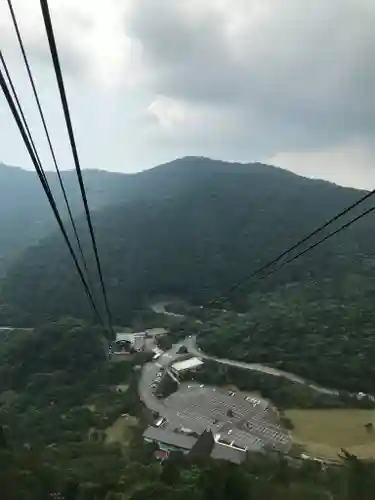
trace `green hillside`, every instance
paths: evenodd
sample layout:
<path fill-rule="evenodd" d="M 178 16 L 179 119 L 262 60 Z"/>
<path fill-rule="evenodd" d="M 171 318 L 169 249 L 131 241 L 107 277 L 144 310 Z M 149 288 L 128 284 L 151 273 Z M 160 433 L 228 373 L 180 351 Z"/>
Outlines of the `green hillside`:
<path fill-rule="evenodd" d="M 14 331 L 6 338 L 0 337 L 0 488 L 2 500 L 45 500 L 53 498 L 61 500 L 199 500 L 324 500 L 331 497 L 337 500 L 372 500 L 375 482 L 375 470 L 373 462 L 359 460 L 344 451 L 341 466 L 323 467 L 310 460 L 298 460 L 299 448 L 288 456 L 252 453 L 241 466 L 209 458 L 185 456 L 178 452 L 172 452 L 168 460 L 161 463 L 154 457 L 155 445 L 143 442 L 142 434 L 150 417 L 137 397 L 138 373 L 134 367 L 145 361 L 143 353 L 124 363 L 106 363 L 99 331 L 75 320 L 66 318 L 59 322 L 46 324 L 34 331 Z M 115 423 L 127 420 L 134 422 L 126 437 L 118 442 L 108 442 L 106 435 Z M 128 386 L 127 392 L 119 394 L 114 389 L 117 384 L 125 382 Z"/>
<path fill-rule="evenodd" d="M 17 167 L 10 167 L 0 163 L 0 276 L 8 263 L 30 245 L 37 242 L 51 231 L 55 230 L 57 226 L 45 195 L 37 177 L 35 171 L 27 171 Z M 93 210 L 104 206 L 120 197 L 127 180 L 127 176 L 103 171 L 85 170 L 84 177 L 90 204 Z M 75 172 L 68 171 L 63 173 L 64 182 L 74 214 L 83 213 L 83 207 L 80 197 L 79 188 Z M 47 177 L 63 217 L 68 216 L 56 173 L 48 172 Z"/>
<path fill-rule="evenodd" d="M 326 182 L 305 179 L 280 169 L 259 164 L 232 164 L 200 158 L 185 158 L 130 177 L 132 184 L 131 195 L 122 195 L 125 201 L 94 212 L 94 222 L 111 305 L 116 321 L 125 321 L 152 296 L 161 293 L 179 295 L 196 302 L 206 301 L 226 291 L 228 287 L 346 206 L 359 198 L 364 193 L 357 190 L 339 187 Z M 3 300 L 30 321 L 70 314 L 81 317 L 89 314 L 88 307 L 60 235 L 55 233 L 31 248 L 9 269 L 3 287 Z M 305 282 L 310 280 L 337 279 L 351 270 L 359 271 L 368 252 L 375 248 L 374 217 L 369 216 L 348 230 L 262 284 L 269 291 L 293 282 Z M 230 297 L 233 304 L 240 307 L 249 292 L 259 289 L 259 284 L 250 283 L 248 289 Z M 367 269 L 362 278 L 374 271 Z M 78 226 L 83 227 L 82 218 Z"/>

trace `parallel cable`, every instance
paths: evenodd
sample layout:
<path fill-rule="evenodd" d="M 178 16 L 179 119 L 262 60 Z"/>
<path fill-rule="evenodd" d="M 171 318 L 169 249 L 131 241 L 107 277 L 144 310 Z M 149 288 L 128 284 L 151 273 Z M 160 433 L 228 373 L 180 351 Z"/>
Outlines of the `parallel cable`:
<path fill-rule="evenodd" d="M 18 24 L 14 9 L 12 4 L 12 0 L 7 0 L 10 12 L 20 48 L 28 75 L 29 81 L 31 85 L 40 116 L 46 136 L 49 147 L 58 179 L 70 220 L 75 238 L 76 239 L 82 262 L 86 272 L 88 283 L 90 284 L 87 262 L 86 261 L 76 225 L 65 188 L 52 143 L 46 122 L 32 73 Z M 29 139 L 31 136 L 29 132 Z M 34 152 L 36 151 L 34 145 Z"/>
<path fill-rule="evenodd" d="M 325 229 L 330 225 L 338 220 L 362 203 L 374 195 L 375 195 L 375 189 L 367 193 L 358 200 L 349 206 L 327 221 L 321 226 L 317 228 L 299 240 L 293 245 L 291 247 L 280 254 L 275 258 L 269 261 L 264 265 L 256 270 L 250 275 L 246 278 L 246 282 L 247 281 L 256 276 L 260 274 L 273 266 L 279 262 L 290 253 L 309 240 L 321 232 Z M 238 282 L 227 290 L 226 295 L 230 294 L 239 288 Z"/>
<path fill-rule="evenodd" d="M 21 105 L 18 96 L 17 92 L 15 88 L 10 74 L 5 60 L 1 51 L 0 52 L 0 60 L 3 66 L 13 97 L 17 105 L 18 111 L 22 120 L 23 126 L 24 126 L 28 136 L 28 138 L 32 147 L 40 168 L 42 172 L 45 183 L 49 186 L 48 181 L 41 163 L 33 138 Z"/>
<path fill-rule="evenodd" d="M 341 226 L 324 237 L 297 254 L 283 262 L 278 266 L 267 273 L 266 275 L 262 276 L 262 279 L 268 276 L 274 274 L 278 270 L 282 268 L 286 265 L 296 260 L 332 237 L 346 229 L 356 222 L 358 221 L 375 210 L 375 206 L 374 206 L 364 211 L 360 214 L 345 224 Z"/>
<path fill-rule="evenodd" d="M 112 317 L 109 306 L 98 250 L 94 231 L 89 208 L 87 200 L 85 187 L 83 179 L 75 140 L 65 88 L 57 48 L 50 14 L 48 4 L 48 0 L 40 0 L 41 7 L 46 31 L 55 72 L 61 100 L 71 147 L 84 206 L 87 221 L 93 246 L 95 258 L 96 262 L 105 304 L 106 311 L 108 318 L 110 330 L 113 334 Z"/>
<path fill-rule="evenodd" d="M 89 301 L 100 324 L 104 329 L 104 324 L 97 308 L 94 300 L 89 288 L 83 272 L 80 266 L 72 246 L 60 215 L 55 201 L 46 179 L 43 169 L 39 164 L 30 141 L 19 114 L 8 87 L 1 68 L 0 69 L 0 86 L 3 92 L 11 112 L 12 113 L 27 150 L 52 209 L 57 222 L 62 233 L 82 283 Z"/>
<path fill-rule="evenodd" d="M 335 230 L 331 232 L 292 257 L 286 260 L 279 265 L 275 267 L 267 273 L 257 278 L 259 279 L 263 279 L 273 274 L 288 264 L 301 257 L 318 246 L 337 234 L 348 228 L 350 226 L 375 210 L 375 205 L 360 214 Z M 209 305 L 216 305 L 222 302 L 234 290 L 243 290 L 246 283 L 263 271 L 268 266 L 263 266 L 263 267 L 253 272 L 252 274 L 231 287 L 225 294 L 209 302 Z M 296 248 L 295 244 L 292 248 Z M 284 252 L 284 255 L 289 252 Z"/>

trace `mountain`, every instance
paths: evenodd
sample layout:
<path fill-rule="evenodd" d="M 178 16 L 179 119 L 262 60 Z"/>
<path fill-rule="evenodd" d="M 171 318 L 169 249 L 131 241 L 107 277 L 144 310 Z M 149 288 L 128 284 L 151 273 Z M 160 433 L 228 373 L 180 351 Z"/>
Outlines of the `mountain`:
<path fill-rule="evenodd" d="M 306 179 L 281 169 L 260 164 L 237 164 L 192 157 L 188 157 L 130 176 L 123 176 L 127 182 L 117 188 L 123 202 L 96 210 L 93 215 L 100 253 L 111 305 L 116 321 L 125 321 L 154 294 L 162 293 L 180 295 L 197 302 L 204 301 L 221 294 L 252 271 L 364 194 L 362 191 L 340 187 L 327 182 Z M 56 317 L 69 314 L 81 317 L 89 314 L 87 303 L 60 235 L 54 233 L 27 250 L 8 271 L 3 286 L 3 301 L 36 321 L 49 316 Z M 374 217 L 370 215 L 292 265 L 262 283 L 263 287 L 273 288 L 290 283 L 311 280 L 336 279 L 349 269 L 358 269 L 358 263 L 353 260 L 362 258 L 375 247 Z M 238 307 L 248 293 L 260 285 L 251 283 L 245 289 L 231 295 L 231 299 Z M 84 222 L 81 218 L 78 223 L 83 236 L 84 246 L 88 245 L 87 233 L 84 229 Z"/>
<path fill-rule="evenodd" d="M 8 262 L 29 246 L 34 244 L 54 230 L 57 226 L 48 202 L 35 172 L 22 169 L 18 167 L 8 166 L 0 162 L 0 275 Z M 193 173 L 187 165 L 175 170 L 172 163 L 157 168 L 157 176 L 153 170 L 134 174 L 125 174 L 109 172 L 102 170 L 84 170 L 83 175 L 90 207 L 93 211 L 126 200 L 164 196 L 170 192 L 177 194 L 189 182 L 189 176 L 194 183 Z M 83 213 L 83 206 L 80 195 L 79 187 L 75 171 L 63 171 L 62 175 L 66 191 L 74 214 L 78 215 Z M 67 219 L 68 215 L 59 184 L 56 172 L 47 172 L 47 178 L 63 217 Z M 194 162 L 198 168 L 200 162 Z"/>
<path fill-rule="evenodd" d="M 18 167 L 11 167 L 0 163 L 0 274 L 6 263 L 28 246 L 35 243 L 50 232 L 54 230 L 57 226 L 45 195 L 35 172 L 24 170 Z M 120 197 L 127 179 L 125 175 L 102 171 L 84 170 L 84 178 L 90 204 L 93 210 L 104 206 Z M 83 213 L 83 206 L 80 199 L 79 188 L 75 172 L 69 171 L 62 174 L 71 205 L 75 214 Z M 67 218 L 67 213 L 56 173 L 48 172 L 47 177 L 62 214 Z"/>

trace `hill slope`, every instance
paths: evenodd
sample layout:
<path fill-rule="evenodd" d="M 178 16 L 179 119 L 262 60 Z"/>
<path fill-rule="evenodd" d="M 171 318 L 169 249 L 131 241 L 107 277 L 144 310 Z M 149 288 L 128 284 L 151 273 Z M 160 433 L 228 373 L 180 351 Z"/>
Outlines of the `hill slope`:
<path fill-rule="evenodd" d="M 133 176 L 131 195 L 122 197 L 126 202 L 105 208 L 95 213 L 94 220 L 111 304 L 116 320 L 123 321 L 150 296 L 157 293 L 179 294 L 196 301 L 202 301 L 221 293 L 252 270 L 361 196 L 363 192 L 336 186 L 326 182 L 309 180 L 279 169 L 258 164 L 231 164 L 200 158 L 185 158 Z M 8 271 L 3 290 L 6 302 L 37 320 L 46 315 L 58 316 L 70 313 L 80 317 L 88 314 L 87 304 L 59 235 L 54 234 L 32 248 Z M 266 282 L 268 287 L 309 279 L 338 278 L 342 272 L 359 265 L 351 262 L 375 247 L 374 217 L 369 216 L 349 230 L 329 242 Z M 243 293 L 234 298 L 235 302 L 241 300 Z"/>
<path fill-rule="evenodd" d="M 34 244 L 57 228 L 56 223 L 39 181 L 34 171 L 28 171 L 18 167 L 11 167 L 0 163 L 0 275 L 9 261 L 29 246 Z M 94 170 L 84 170 L 83 174 L 90 206 L 93 211 L 126 200 L 163 196 L 171 192 L 176 194 L 181 188 L 185 188 L 189 180 L 194 181 L 190 168 L 181 167 L 177 172 L 172 163 L 157 168 L 157 176 L 153 170 L 133 174 L 125 174 Z M 62 174 L 65 186 L 74 214 L 83 213 L 83 206 L 80 196 L 79 188 L 75 171 L 64 171 Z M 56 173 L 48 172 L 47 177 L 63 217 L 67 218 L 68 216 Z M 195 162 L 198 168 L 199 163 Z M 199 173 L 204 176 L 204 172 Z"/>
<path fill-rule="evenodd" d="M 6 263 L 13 257 L 17 255 L 29 245 L 35 243 L 42 237 L 56 229 L 56 223 L 44 193 L 35 172 L 27 171 L 17 167 L 10 167 L 0 163 L 0 274 Z M 84 176 L 90 204 L 93 209 L 102 207 L 119 198 L 127 179 L 125 175 L 102 171 L 85 170 Z M 74 213 L 78 214 L 84 211 L 80 199 L 78 183 L 74 171 L 63 172 L 65 185 Z M 68 217 L 56 174 L 50 171 L 47 176 L 52 190 L 64 217 Z"/>

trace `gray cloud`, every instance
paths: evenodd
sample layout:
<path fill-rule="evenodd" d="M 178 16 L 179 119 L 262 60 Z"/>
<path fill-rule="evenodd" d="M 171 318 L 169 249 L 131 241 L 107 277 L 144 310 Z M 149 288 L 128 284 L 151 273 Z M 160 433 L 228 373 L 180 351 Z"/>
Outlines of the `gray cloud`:
<path fill-rule="evenodd" d="M 273 161 L 302 174 L 319 175 L 340 182 L 367 187 L 368 173 L 373 170 L 375 129 L 375 29 L 375 3 L 371 0 L 157 0 L 106 0 L 51 0 L 50 4 L 80 147 L 89 166 L 117 170 L 139 170 L 178 156 L 195 154 L 240 161 Z M 63 129 L 55 84 L 52 79 L 51 64 L 37 3 L 31 7 L 29 0 L 14 0 L 23 32 L 41 90 L 50 111 L 50 122 L 57 138 Z M 5 15 L 4 4 L 0 2 L 0 45 L 11 62 L 32 117 L 31 102 L 26 93 L 26 82 L 16 58 L 15 36 Z M 6 128 L 0 159 L 23 164 L 25 156 L 19 157 L 19 139 L 11 128 Z M 71 158 L 65 152 L 66 165 L 71 165 Z M 1 118 L 6 111 L 0 100 Z"/>
<path fill-rule="evenodd" d="M 238 122 L 233 132 L 246 137 L 245 129 L 259 127 L 259 132 L 269 136 L 267 140 L 261 139 L 265 149 L 320 147 L 326 147 L 359 135 L 372 140 L 374 133 L 375 93 L 375 32 L 373 28 L 375 17 L 375 4 L 368 0 L 340 0 L 305 2 L 299 0 L 263 1 L 270 9 L 256 22 L 252 23 L 253 2 L 232 2 L 232 6 L 222 10 L 215 9 L 216 2 L 207 2 L 206 8 L 201 7 L 200 14 L 188 13 L 183 3 L 170 0 L 159 0 L 157 10 L 152 0 L 141 0 L 136 2 L 126 29 L 141 42 L 150 77 L 149 83 L 156 92 L 192 104 L 207 103 L 222 108 L 223 117 L 234 112 Z M 231 19 L 230 14 L 236 14 L 236 5 L 242 25 L 232 37 L 227 36 Z"/>

